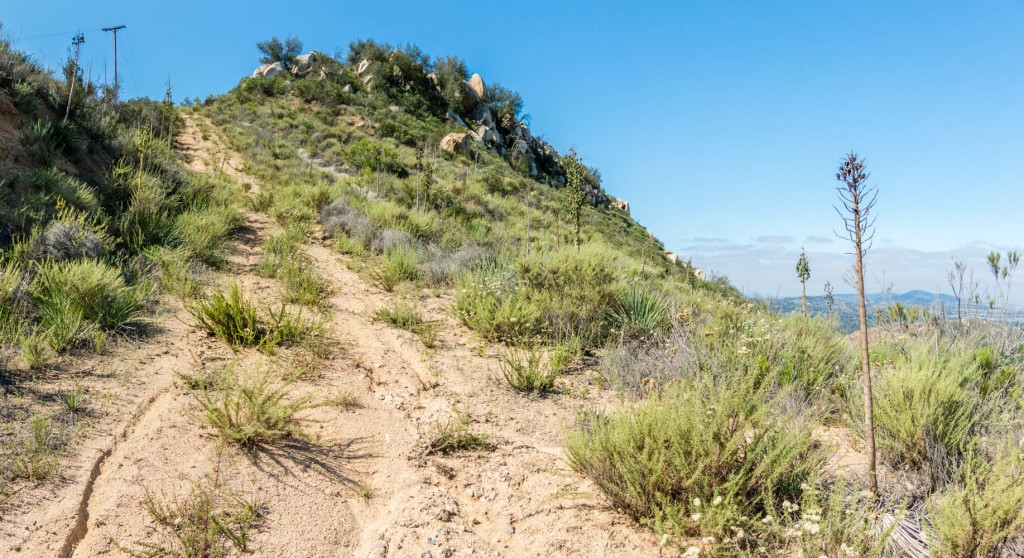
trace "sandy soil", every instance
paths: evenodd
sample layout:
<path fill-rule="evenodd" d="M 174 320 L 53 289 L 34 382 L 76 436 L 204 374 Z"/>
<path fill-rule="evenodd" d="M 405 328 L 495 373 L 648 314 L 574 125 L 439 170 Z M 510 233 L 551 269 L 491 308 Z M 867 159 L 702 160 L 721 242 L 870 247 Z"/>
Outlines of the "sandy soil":
<path fill-rule="evenodd" d="M 390 295 L 364 282 L 337 252 L 319 241 L 306 250 L 335 289 L 327 316 L 334 350 L 297 388 L 321 399 L 343 390 L 357 395 L 364 406 L 350 410 L 326 405 L 306 412 L 312 441 L 295 440 L 253 456 L 224 446 L 196 417 L 197 403 L 174 378 L 174 372 L 232 363 L 239 368 L 258 370 L 281 363 L 254 352 L 238 352 L 166 315 L 160 321 L 167 329 L 121 359 L 139 362 L 121 408 L 82 444 L 59 487 L 48 487 L 20 495 L 16 510 L 0 522 L 0 556 L 120 556 L 137 541 L 162 542 L 161 533 L 143 506 L 147 493 L 167 499 L 187 495 L 193 484 L 214 482 L 242 498 L 258 494 L 266 515 L 253 534 L 254 556 L 355 556 L 359 557 L 534 556 L 628 557 L 674 555 L 658 546 L 657 536 L 610 509 L 592 484 L 566 466 L 564 438 L 579 407 L 613 407 L 616 396 L 589 384 L 586 372 L 565 378 L 557 393 L 543 398 L 521 396 L 498 382 L 497 347 L 482 343 L 448 314 L 453 299 L 414 290 Z M 252 274 L 264 239 L 276 227 L 263 216 L 249 213 L 247 227 L 237 239 L 220 283 L 234 280 L 260 300 L 275 300 L 277 284 Z M 422 447 L 433 425 L 459 411 L 473 418 L 472 430 L 489 436 L 494 448 L 445 456 L 422 456 Z M 214 132 L 204 141 L 193 117 L 179 142 L 182 154 L 195 170 L 220 169 L 258 188 L 258 181 L 241 173 L 241 161 Z M 440 324 L 439 344 L 427 350 L 414 334 L 373 322 L 372 313 L 390 299 L 402 296 L 415 301 L 425 317 Z M 365 500 L 355 488 L 370 487 L 373 495 Z"/>

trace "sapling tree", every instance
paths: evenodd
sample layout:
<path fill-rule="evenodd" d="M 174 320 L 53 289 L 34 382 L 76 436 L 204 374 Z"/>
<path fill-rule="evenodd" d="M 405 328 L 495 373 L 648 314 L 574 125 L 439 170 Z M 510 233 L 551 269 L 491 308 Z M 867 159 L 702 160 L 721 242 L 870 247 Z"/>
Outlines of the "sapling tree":
<path fill-rule="evenodd" d="M 961 259 L 953 259 L 953 268 L 948 272 L 947 279 L 953 293 L 957 301 L 957 309 L 958 323 L 962 321 L 962 312 L 963 302 L 966 300 L 968 304 L 968 312 L 970 301 L 973 297 L 973 293 L 968 293 L 968 288 L 972 291 L 977 288 L 977 282 L 973 277 L 973 271 L 969 271 L 967 264 Z"/>
<path fill-rule="evenodd" d="M 302 51 L 302 42 L 298 39 L 294 37 L 288 37 L 283 44 L 277 37 L 272 37 L 270 40 L 258 43 L 257 48 L 263 55 L 259 61 L 264 64 L 271 64 L 277 62 L 283 63 L 285 67 L 291 66 L 294 62 L 296 56 Z"/>
<path fill-rule="evenodd" d="M 999 251 L 991 251 L 987 257 L 988 264 L 990 269 L 993 273 L 1002 303 L 1002 309 L 1004 322 L 1006 317 L 1008 309 L 1010 290 L 1013 274 L 1020 261 L 1020 254 L 1016 251 L 1009 251 L 1006 255 L 1006 263 L 1001 265 L 1002 255 Z M 990 308 L 995 306 L 994 298 L 990 302 Z"/>
<path fill-rule="evenodd" d="M 832 310 L 835 301 L 833 293 L 833 287 L 830 282 L 826 281 L 824 288 L 825 296 L 824 296 L 828 309 L 828 316 L 831 320 Z"/>
<path fill-rule="evenodd" d="M 796 265 L 796 273 L 802 284 L 802 304 L 803 316 L 807 317 L 806 287 L 806 283 L 810 276 L 810 269 L 804 248 L 802 248 L 801 254 Z"/>
<path fill-rule="evenodd" d="M 836 188 L 841 206 L 834 207 L 843 220 L 845 233 L 836 235 L 849 240 L 852 244 L 856 262 L 855 268 L 861 338 L 860 342 L 865 413 L 865 432 L 869 470 L 869 487 L 873 497 L 878 498 L 876 447 L 874 433 L 872 383 L 870 371 L 866 301 L 864 283 L 864 255 L 871 247 L 874 234 L 874 219 L 872 212 L 876 202 L 876 188 L 866 185 L 869 175 L 866 171 L 864 161 L 855 153 L 851 151 L 840 163 L 836 178 L 842 185 Z"/>
<path fill-rule="evenodd" d="M 570 214 L 574 224 L 576 249 L 580 250 L 581 238 L 581 222 L 583 205 L 586 201 L 587 193 L 583 186 L 584 174 L 584 167 L 580 161 L 574 147 L 570 149 L 568 153 L 561 161 L 566 173 L 566 185 L 569 196 Z"/>

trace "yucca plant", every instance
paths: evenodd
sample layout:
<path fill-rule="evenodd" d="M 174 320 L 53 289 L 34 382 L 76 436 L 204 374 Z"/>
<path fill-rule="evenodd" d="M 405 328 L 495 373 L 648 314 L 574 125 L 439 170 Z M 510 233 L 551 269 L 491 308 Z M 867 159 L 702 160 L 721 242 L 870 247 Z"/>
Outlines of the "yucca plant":
<path fill-rule="evenodd" d="M 267 336 L 265 328 L 261 326 L 256 305 L 243 292 L 237 283 L 233 283 L 226 294 L 219 288 L 206 299 L 198 301 L 189 306 L 189 311 L 195 320 L 192 325 L 222 339 L 234 349 L 260 345 Z"/>
<path fill-rule="evenodd" d="M 609 314 L 614 328 L 625 338 L 636 338 L 643 339 L 663 333 L 668 324 L 667 305 L 661 297 L 641 286 L 634 286 L 621 292 Z"/>
<path fill-rule="evenodd" d="M 82 311 L 66 296 L 55 296 L 43 300 L 39 308 L 39 316 L 48 341 L 53 351 L 59 354 L 78 345 L 94 328 L 84 319 Z"/>
<path fill-rule="evenodd" d="M 86 399 L 84 390 L 82 386 L 76 385 L 73 389 L 65 391 L 63 390 L 57 393 L 55 397 L 56 401 L 70 414 L 76 417 L 85 412 L 85 408 Z"/>
<path fill-rule="evenodd" d="M 126 285 L 121 271 L 103 262 L 89 259 L 60 262 L 46 262 L 40 265 L 32 286 L 33 293 L 42 307 L 41 312 L 50 312 L 53 318 L 58 318 L 60 314 L 71 317 L 75 312 L 106 329 L 118 329 L 126 326 L 140 315 L 142 310 L 142 298 L 137 290 Z M 44 326 L 47 320 L 44 314 Z"/>

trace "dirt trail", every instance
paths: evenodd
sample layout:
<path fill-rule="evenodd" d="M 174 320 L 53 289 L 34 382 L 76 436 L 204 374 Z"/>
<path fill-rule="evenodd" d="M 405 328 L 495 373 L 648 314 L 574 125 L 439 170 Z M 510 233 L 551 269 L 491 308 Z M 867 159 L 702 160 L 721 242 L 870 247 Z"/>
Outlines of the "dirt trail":
<path fill-rule="evenodd" d="M 100 464 L 83 507 L 84 527 L 74 531 L 72 523 L 49 522 L 60 512 L 59 503 L 37 502 L 37 521 L 47 521 L 47 530 L 37 528 L 34 547 L 23 542 L 21 556 L 59 556 L 66 534 L 75 531 L 73 556 L 120 555 L 136 541 L 163 542 L 143 504 L 148 493 L 167 498 L 187 496 L 194 483 L 212 478 L 238 496 L 260 495 L 266 518 L 252 535 L 256 556 L 322 557 L 563 556 L 609 557 L 660 556 L 656 536 L 609 509 L 592 484 L 568 468 L 563 452 L 564 436 L 577 408 L 614 405 L 614 394 L 589 387 L 583 376 L 568 377 L 560 392 L 547 398 L 529 398 L 510 391 L 498 382 L 497 347 L 482 344 L 448 314 L 452 300 L 415 291 L 406 294 L 427 318 L 440 324 L 438 346 L 427 350 L 413 334 L 373 322 L 372 312 L 395 296 L 368 285 L 346 265 L 345 258 L 320 242 L 305 248 L 335 289 L 327 319 L 338 351 L 298 388 L 324 397 L 344 390 L 358 395 L 364 406 L 353 410 L 324 406 L 307 412 L 315 442 L 294 441 L 251 458 L 233 449 L 223 449 L 195 417 L 194 398 L 172 381 L 172 370 L 235 361 L 256 369 L 264 360 L 256 354 L 234 354 L 221 343 L 186 328 L 171 332 L 172 350 L 148 366 L 160 366 L 143 391 L 153 403 L 139 406 L 138 419 L 127 422 L 127 434 Z M 275 228 L 263 215 L 248 214 L 248 226 L 231 251 L 228 280 L 235 280 L 262 301 L 276 297 L 276 282 L 253 275 L 265 236 Z M 421 447 L 435 422 L 452 416 L 456 409 L 473 417 L 473 430 L 488 435 L 495 448 L 447 456 L 421 457 Z M 217 168 L 257 187 L 258 181 L 241 173 L 241 160 L 210 127 L 205 140 L 193 116 L 178 143 L 195 171 Z M 359 484 L 373 489 L 367 501 L 353 489 Z"/>
<path fill-rule="evenodd" d="M 148 324 L 154 335 L 140 343 L 124 341 L 116 345 L 113 356 L 89 357 L 56 371 L 52 380 L 44 378 L 39 388 L 45 392 L 49 383 L 57 385 L 78 382 L 87 387 L 87 428 L 82 439 L 75 442 L 72 455 L 56 483 L 44 483 L 17 495 L 10 503 L 0 522 L 0 556 L 66 556 L 86 530 L 89 519 L 87 504 L 99 473 L 113 451 L 123 443 L 133 428 L 170 389 L 174 371 L 184 369 L 187 358 L 179 348 L 195 345 L 201 336 L 179 321 L 175 312 L 155 316 Z"/>

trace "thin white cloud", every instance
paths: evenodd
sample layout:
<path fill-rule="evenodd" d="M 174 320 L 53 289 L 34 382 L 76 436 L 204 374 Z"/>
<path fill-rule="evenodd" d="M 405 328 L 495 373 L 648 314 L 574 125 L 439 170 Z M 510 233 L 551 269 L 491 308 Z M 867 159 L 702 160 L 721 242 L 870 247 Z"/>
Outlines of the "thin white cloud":
<path fill-rule="evenodd" d="M 795 243 L 795 238 L 791 236 L 781 235 L 763 235 L 755 238 L 754 241 L 761 244 L 769 244 L 782 245 Z"/>

